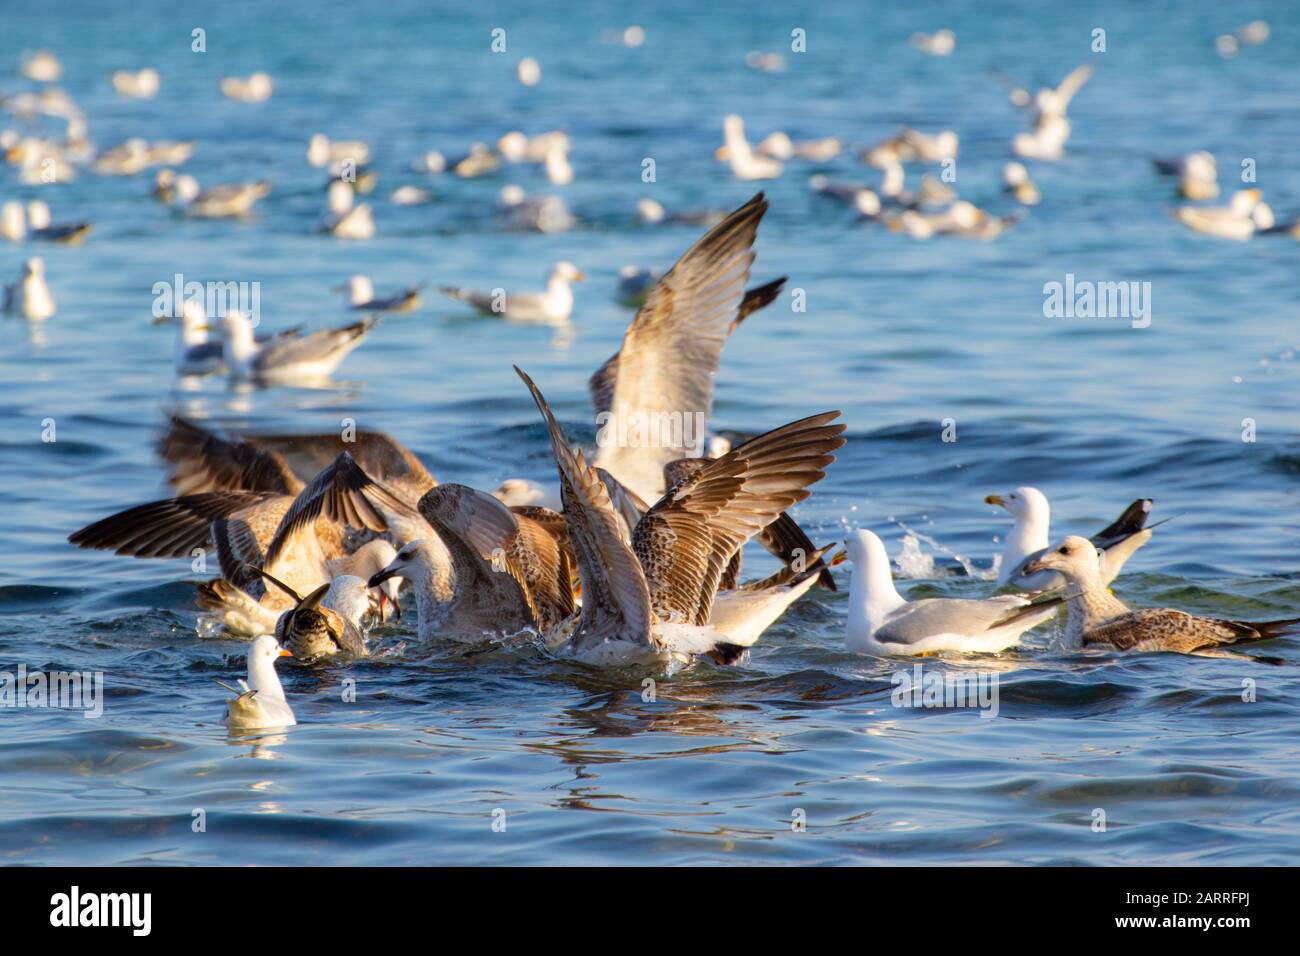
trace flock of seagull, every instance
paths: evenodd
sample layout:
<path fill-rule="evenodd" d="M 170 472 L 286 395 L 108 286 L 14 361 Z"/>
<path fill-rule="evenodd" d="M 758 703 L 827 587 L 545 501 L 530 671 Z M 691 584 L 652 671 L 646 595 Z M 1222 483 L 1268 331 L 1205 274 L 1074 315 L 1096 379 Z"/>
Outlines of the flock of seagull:
<path fill-rule="evenodd" d="M 554 416 L 539 384 L 515 367 L 549 434 L 556 481 L 508 480 L 492 491 L 437 481 L 410 450 L 385 432 L 282 435 L 214 430 L 176 415 L 157 444 L 175 496 L 128 508 L 72 533 L 71 544 L 145 558 L 215 559 L 217 576 L 197 585 L 197 605 L 206 624 L 249 639 L 248 672 L 226 707 L 232 731 L 291 725 L 296 719 L 275 670 L 281 655 L 320 665 L 369 655 L 372 630 L 402 616 L 403 592 L 413 595 L 420 646 L 531 642 L 554 656 L 600 667 L 676 668 L 702 658 L 733 666 L 791 606 L 815 587 L 837 590 L 833 568 L 847 559 L 853 566 L 844 639 L 851 651 L 888 656 L 1003 651 L 1065 612 L 1058 639 L 1065 648 L 1175 652 L 1277 663 L 1277 658 L 1242 655 L 1231 646 L 1275 638 L 1300 620 L 1252 622 L 1204 618 L 1169 608 L 1130 610 L 1107 589 L 1129 557 L 1151 537 L 1150 500 L 1140 499 L 1096 536 L 1051 542 L 1048 500 L 1034 487 L 988 497 L 1014 517 L 991 597 L 905 599 L 896 590 L 884 544 L 868 529 L 818 545 L 789 513 L 825 475 L 845 441 L 839 410 L 814 411 L 734 446 L 720 435 L 667 429 L 648 441 L 644 422 L 708 416 L 723 348 L 744 321 L 779 298 L 786 279 L 750 286 L 753 248 L 768 203 L 761 192 L 735 210 L 669 210 L 646 198 L 635 211 L 643 221 L 691 223 L 707 230 L 666 273 L 630 268 L 620 276 L 617 298 L 638 308 L 618 349 L 588 381 L 598 432 L 594 453 L 576 448 Z M 216 323 L 199 300 L 185 301 L 176 316 L 175 370 L 183 376 L 219 373 L 267 384 L 328 377 L 376 325 L 376 313 L 411 310 L 420 304 L 422 285 L 379 296 L 368 278 L 358 274 L 334 289 L 362 319 L 337 328 L 259 333 L 248 315 L 230 308 Z M 266 181 L 208 186 L 175 171 L 192 153 L 190 144 L 131 141 L 101 153 L 87 148 L 84 118 L 65 93 L 48 89 L 6 100 L 9 112 L 63 117 L 68 126 L 62 143 L 3 133 L 6 159 L 22 169 L 90 166 L 101 175 L 132 175 L 157 166 L 154 195 L 186 216 L 245 217 L 272 188 Z M 883 176 L 878 188 L 812 176 L 812 189 L 915 239 L 947 234 L 990 240 L 1015 223 L 962 201 L 945 181 L 925 176 L 914 192 L 906 189 L 906 164 L 944 163 L 958 154 L 957 134 L 906 129 L 862 154 Z M 1006 191 L 1025 207 L 1042 199 L 1023 161 L 1058 159 L 1071 132 L 1066 108 L 1094 72 L 1083 66 L 1035 96 L 1013 82 L 1012 101 L 1031 115 L 1004 173 Z M 347 239 L 374 235 L 374 217 L 357 196 L 374 188 L 367 144 L 313 136 L 307 162 L 330 172 L 322 230 Z M 416 162 L 421 172 L 475 177 L 512 163 L 538 163 L 556 185 L 572 180 L 568 136 L 557 131 L 530 137 L 514 132 L 452 160 L 431 152 Z M 560 261 L 537 293 L 443 287 L 445 295 L 482 313 L 522 322 L 567 323 L 580 270 Z M 826 161 L 843 148 L 837 139 L 795 142 L 781 132 L 751 146 L 740 117 L 732 115 L 717 155 L 740 180 L 774 179 L 791 160 Z M 1186 207 L 1177 216 L 1194 230 L 1235 238 L 1276 228 L 1255 189 L 1234 196 L 1230 208 Z M 45 203 L 4 203 L 0 232 L 10 241 L 82 241 L 90 224 L 53 225 Z M 546 232 L 569 227 L 574 218 L 562 201 L 506 187 L 498 210 L 509 226 Z M 4 307 L 39 322 L 56 313 L 40 257 L 31 257 Z M 1157 162 L 1190 201 L 1209 201 L 1219 194 L 1212 155 Z M 752 539 L 779 558 L 780 570 L 758 580 L 741 580 L 741 554 Z M 272 95 L 269 76 L 223 80 L 224 95 L 253 103 Z M 157 89 L 157 74 L 114 77 L 121 95 L 146 96 Z M 944 32 L 911 40 L 921 51 L 943 56 L 955 40 Z M 394 203 L 428 201 L 416 186 L 393 193 Z M 58 78 L 47 58 L 31 69 Z"/>

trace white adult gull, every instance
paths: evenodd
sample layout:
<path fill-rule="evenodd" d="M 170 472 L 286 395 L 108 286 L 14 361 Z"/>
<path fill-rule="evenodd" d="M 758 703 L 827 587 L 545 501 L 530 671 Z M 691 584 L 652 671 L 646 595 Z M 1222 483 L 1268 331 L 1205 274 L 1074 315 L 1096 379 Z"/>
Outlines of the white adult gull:
<path fill-rule="evenodd" d="M 1011 586 L 1023 591 L 1063 588 L 1065 581 L 1060 575 L 1051 574 L 1025 575 L 1024 566 L 1042 555 L 1050 545 L 1050 505 L 1045 495 L 1034 487 L 1022 486 L 1004 495 L 990 495 L 985 498 L 985 503 L 1004 507 L 1014 518 L 1013 530 L 1006 538 L 999 565 L 998 586 Z M 1104 552 L 1104 583 L 1108 584 L 1116 578 L 1129 557 L 1151 538 L 1151 529 L 1144 529 L 1153 501 L 1144 498 L 1133 501 L 1114 522 L 1092 537 L 1093 545 Z"/>
<path fill-rule="evenodd" d="M 280 680 L 275 669 L 276 660 L 282 656 L 292 656 L 288 650 L 280 646 L 275 637 L 263 634 L 251 642 L 248 653 L 248 680 L 239 679 L 239 690 L 217 681 L 236 696 L 227 701 L 227 712 L 224 721 L 231 731 L 253 730 L 262 728 L 295 726 L 297 722 L 294 714 L 286 699 Z"/>
<path fill-rule="evenodd" d="M 404 312 L 412 310 L 420 305 L 422 284 L 404 289 L 384 298 L 377 298 L 371 280 L 365 275 L 357 274 L 350 277 L 346 283 L 333 287 L 330 291 L 346 294 L 349 308 L 359 311 Z"/>
<path fill-rule="evenodd" d="M 378 318 L 371 316 L 346 326 L 319 330 L 298 336 L 281 336 L 259 343 L 256 339 L 251 321 L 245 313 L 231 309 L 222 318 L 222 327 L 225 334 L 223 360 L 232 378 L 268 382 L 318 381 L 328 378 L 378 323 Z"/>
<path fill-rule="evenodd" d="M 745 137 L 743 118 L 736 114 L 730 114 L 724 120 L 724 147 L 718 151 L 728 162 L 732 172 L 738 179 L 747 180 L 773 179 L 781 175 L 783 168 L 779 161 L 755 152 Z"/>
<path fill-rule="evenodd" d="M 570 262 L 561 261 L 552 268 L 545 292 L 506 293 L 503 289 L 486 292 L 460 287 L 442 286 L 442 291 L 451 299 L 469 304 L 477 311 L 486 315 L 496 315 L 512 321 L 555 324 L 563 324 L 569 321 L 574 301 L 571 283 L 584 280 L 586 276 Z"/>
<path fill-rule="evenodd" d="M 909 601 L 898 594 L 893 581 L 889 558 L 882 541 L 873 533 L 862 528 L 846 539 L 848 559 L 854 566 L 850 588 L 846 640 L 849 651 L 882 655 L 911 655 L 942 651 L 974 653 L 995 653 L 1016 645 L 1025 632 L 1055 617 L 1062 599 L 1056 598 L 1036 603 L 1021 595 L 1002 595 L 986 599 L 928 598 Z"/>

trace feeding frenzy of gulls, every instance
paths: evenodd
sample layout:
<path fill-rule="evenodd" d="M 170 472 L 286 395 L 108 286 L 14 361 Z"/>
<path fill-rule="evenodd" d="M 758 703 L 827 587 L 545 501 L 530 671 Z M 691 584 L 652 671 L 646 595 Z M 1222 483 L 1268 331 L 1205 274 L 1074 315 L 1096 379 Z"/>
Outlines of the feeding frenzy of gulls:
<path fill-rule="evenodd" d="M 741 662 L 771 626 L 816 587 L 836 591 L 833 569 L 846 559 L 853 568 L 844 628 L 849 651 L 883 656 L 1004 652 L 1065 614 L 1061 646 L 1241 657 L 1229 646 L 1275 638 L 1300 621 L 1248 622 L 1203 618 L 1171 609 L 1130 610 L 1107 589 L 1150 536 L 1150 499 L 1139 499 L 1092 539 L 1070 536 L 1053 549 L 1047 496 L 1030 486 L 984 499 L 1009 511 L 1015 522 L 998 559 L 996 588 L 1026 593 L 908 600 L 898 592 L 884 542 L 866 528 L 820 546 L 790 513 L 826 475 L 845 439 L 839 412 L 802 408 L 786 423 L 736 443 L 707 430 L 723 348 L 741 323 L 782 295 L 786 278 L 751 285 L 755 239 L 769 204 L 761 192 L 737 209 L 668 209 L 649 195 L 636 200 L 635 218 L 647 226 L 708 230 L 668 270 L 628 265 L 619 274 L 614 298 L 636 310 L 616 351 L 587 381 L 598 437 L 591 450 L 573 445 L 534 378 L 514 367 L 545 425 L 554 472 L 544 480 L 510 477 L 492 491 L 435 480 L 416 455 L 388 434 L 364 430 L 353 436 L 225 433 L 174 416 L 159 444 L 174 496 L 123 510 L 70 534 L 72 545 L 143 558 L 216 557 L 216 576 L 197 584 L 196 604 L 208 626 L 249 638 L 248 675 L 226 705 L 232 731 L 295 724 L 275 667 L 281 655 L 318 667 L 371 654 L 371 629 L 401 618 L 401 589 L 413 591 L 419 645 L 533 642 L 550 655 L 605 667 L 681 667 L 703 658 L 723 666 Z M 1068 109 L 1096 72 L 1087 64 L 1035 93 L 996 70 L 1029 127 L 1006 142 L 1000 182 L 988 184 L 1006 215 L 959 196 L 953 169 L 962 143 L 954 129 L 905 127 L 869 145 L 832 136 L 797 139 L 778 129 L 752 144 L 739 113 L 724 116 L 722 145 L 713 154 L 739 182 L 773 180 L 802 167 L 818 208 L 865 227 L 920 240 L 942 237 L 994 240 L 1050 199 L 1026 163 L 1062 161 L 1072 132 Z M 357 272 L 331 290 L 364 319 L 339 327 L 261 332 L 253 315 L 235 307 L 211 314 L 199 298 L 156 321 L 177 323 L 173 363 L 179 377 L 219 374 L 264 387 L 326 381 L 377 326 L 376 314 L 417 310 L 423 284 L 377 294 L 370 277 Z M 99 150 L 88 136 L 85 116 L 66 93 L 50 88 L 5 99 L 3 109 L 24 120 L 40 116 L 67 124 L 63 139 L 4 130 L 4 158 L 27 184 L 49 174 L 64 182 L 86 168 L 103 177 L 131 177 L 156 168 L 153 194 L 184 219 L 247 219 L 272 190 L 267 178 L 203 187 L 180 169 L 194 156 L 194 143 L 133 139 Z M 427 150 L 403 164 L 425 178 L 451 174 L 468 181 L 504 172 L 566 188 L 582 175 L 585 157 L 561 128 L 529 135 L 518 129 L 453 151 Z M 361 201 L 378 182 L 370 143 L 315 134 L 308 139 L 305 162 L 322 172 L 313 200 L 316 233 L 356 241 L 376 236 L 376 210 Z M 1154 159 L 1156 173 L 1178 179 L 1176 220 L 1197 233 L 1236 240 L 1300 229 L 1278 225 L 1259 188 L 1241 189 L 1218 208 L 1218 170 L 1212 153 Z M 448 299 L 511 322 L 568 325 L 576 307 L 572 284 L 586 277 L 568 260 L 555 262 L 542 292 L 441 286 Z M 591 224 L 586 208 L 509 183 L 480 205 L 495 230 L 549 235 Z M 93 231 L 88 221 L 54 222 L 46 202 L 9 200 L 0 206 L 0 236 L 10 242 L 82 243 Z M 3 311 L 40 323 L 57 313 L 41 257 L 29 256 L 4 294 Z M 272 97 L 271 76 L 258 72 L 218 82 L 231 112 Z M 149 100 L 163 89 L 156 69 L 114 72 L 111 86 L 122 97 Z M 753 540 L 778 558 L 780 569 L 758 580 L 740 581 L 742 552 Z M 43 50 L 25 57 L 20 72 L 35 83 L 54 84 L 64 71 L 55 55 Z M 954 54 L 956 35 L 944 29 L 908 37 L 911 48 L 935 58 Z M 435 203 L 432 190 L 409 183 L 391 191 L 387 208 Z M 647 423 L 686 414 L 701 426 L 644 441 Z M 1268 39 L 1261 21 L 1219 40 L 1220 53 Z M 752 51 L 744 62 L 761 73 L 783 70 L 782 55 Z M 843 152 L 868 183 L 823 172 Z M 529 57 L 515 65 L 522 86 L 541 84 L 541 66 Z M 631 26 L 610 41 L 632 48 L 645 38 Z"/>

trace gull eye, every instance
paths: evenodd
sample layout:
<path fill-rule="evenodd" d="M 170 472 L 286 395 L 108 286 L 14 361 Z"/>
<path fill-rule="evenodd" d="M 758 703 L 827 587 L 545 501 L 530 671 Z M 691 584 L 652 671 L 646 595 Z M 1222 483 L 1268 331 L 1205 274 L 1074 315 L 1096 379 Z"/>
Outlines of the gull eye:
<path fill-rule="evenodd" d="M 1060 554 L 1066 555 L 1070 554 L 1068 546 L 1062 546 L 1059 550 Z"/>

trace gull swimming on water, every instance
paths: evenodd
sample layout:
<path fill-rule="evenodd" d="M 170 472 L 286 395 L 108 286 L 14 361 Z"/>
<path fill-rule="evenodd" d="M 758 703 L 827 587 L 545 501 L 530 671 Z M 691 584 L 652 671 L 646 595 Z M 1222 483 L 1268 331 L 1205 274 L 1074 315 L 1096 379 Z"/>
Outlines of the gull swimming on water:
<path fill-rule="evenodd" d="M 352 163 L 354 168 L 366 165 L 370 159 L 369 145 L 361 141 L 332 141 L 325 134 L 318 133 L 311 136 L 306 156 L 309 164 L 320 169 L 326 167 L 337 168 L 346 163 Z"/>
<path fill-rule="evenodd" d="M 338 367 L 346 356 L 360 344 L 379 321 L 375 316 L 368 316 L 360 321 L 343 327 L 320 330 L 297 336 L 278 336 L 263 342 L 257 342 L 251 321 L 245 313 L 231 309 L 222 318 L 221 324 L 224 332 L 223 360 L 232 378 L 268 382 L 282 382 L 302 380 L 322 380 L 329 377 Z"/>
<path fill-rule="evenodd" d="M 636 202 L 637 219 L 648 224 L 657 224 L 662 223 L 695 225 L 710 227 L 725 218 L 726 211 L 711 209 L 692 209 L 669 212 L 656 200 L 648 197 L 643 197 Z"/>
<path fill-rule="evenodd" d="M 597 470 L 571 447 L 534 382 L 516 367 L 547 423 L 562 488 L 563 513 L 581 579 L 582 607 L 577 615 L 545 637 L 556 654 L 606 666 L 684 662 L 710 653 L 723 661 L 733 659 L 745 642 L 753 643 L 775 616 L 767 605 L 747 609 L 762 619 L 746 625 L 743 614 L 731 620 L 731 631 L 724 633 L 710 621 L 720 582 L 731 559 L 747 541 L 809 493 L 808 488 L 823 477 L 836 449 L 842 446 L 845 426 L 833 423 L 839 412 L 826 412 L 782 426 L 747 442 L 677 484 L 644 514 L 630 533 Z"/>
<path fill-rule="evenodd" d="M 410 580 L 416 597 L 419 638 L 425 642 L 441 639 L 469 642 L 517 634 L 527 629 L 545 632 L 566 619 L 575 610 L 572 559 L 562 519 L 541 509 L 510 509 L 492 496 L 464 485 L 443 484 L 425 494 L 418 507 L 434 535 L 405 544 L 388 566 L 368 579 L 371 587 L 379 586 L 397 573 Z M 449 562 L 440 555 L 435 540 L 444 544 Z"/>
<path fill-rule="evenodd" d="M 59 242 L 75 245 L 81 243 L 93 228 L 89 222 L 52 224 L 50 207 L 43 200 L 35 200 L 28 203 L 27 210 L 28 237 L 39 240 Z"/>
<path fill-rule="evenodd" d="M 355 192 L 350 184 L 336 179 L 330 183 L 327 193 L 329 213 L 322 224 L 322 231 L 347 239 L 369 239 L 375 235 L 375 227 L 371 208 L 367 203 L 355 204 Z"/>
<path fill-rule="evenodd" d="M 509 228 L 550 233 L 564 231 L 573 227 L 576 221 L 564 200 L 557 196 L 528 196 L 520 185 L 510 184 L 502 188 L 499 198 L 498 211 Z"/>
<path fill-rule="evenodd" d="M 1050 505 L 1045 495 L 1034 487 L 1022 486 L 1005 495 L 990 495 L 985 498 L 985 503 L 1003 507 L 1014 517 L 1014 527 L 1005 542 L 999 566 L 998 586 L 1011 585 L 1022 591 L 1037 591 L 1063 587 L 1066 581 L 1058 574 L 1025 575 L 1024 566 L 1042 556 L 1050 545 Z M 1152 499 L 1138 499 L 1129 505 L 1117 520 L 1091 538 L 1093 546 L 1105 552 L 1103 583 L 1108 585 L 1116 578 L 1129 557 L 1151 538 L 1151 529 L 1143 529 L 1152 505 Z"/>
<path fill-rule="evenodd" d="M 248 103 L 264 102 L 271 97 L 273 86 L 270 76 L 264 72 L 259 71 L 253 73 L 246 78 L 240 77 L 225 77 L 220 82 L 219 87 L 223 95 L 228 98 Z"/>
<path fill-rule="evenodd" d="M 720 151 L 730 165 L 733 175 L 742 180 L 774 179 L 780 176 L 783 168 L 781 163 L 768 157 L 755 153 L 745 136 L 743 119 L 737 114 L 729 114 L 724 120 L 724 147 Z"/>
<path fill-rule="evenodd" d="M 1024 632 L 1054 617 L 1062 601 L 1061 597 L 1037 603 L 1022 595 L 1002 595 L 986 599 L 930 598 L 908 601 L 898 594 L 893 581 L 889 559 L 882 541 L 869 530 L 859 529 L 846 542 L 848 559 L 854 566 L 850 588 L 846 640 L 849 651 L 884 655 L 909 655 L 940 651 L 995 653 L 1016 645 Z"/>
<path fill-rule="evenodd" d="M 1300 623 L 1300 619 L 1253 622 L 1201 617 L 1170 608 L 1132 610 L 1110 593 L 1105 584 L 1096 549 L 1090 541 L 1071 535 L 1024 569 L 1031 574 L 1047 571 L 1060 572 L 1069 582 L 1067 621 L 1064 642 L 1067 648 L 1097 647 L 1123 651 L 1165 651 L 1209 657 L 1225 657 L 1274 664 L 1285 663 L 1279 659 L 1260 656 L 1254 657 L 1225 649 L 1226 645 L 1277 638 Z"/>
<path fill-rule="evenodd" d="M 584 280 L 586 276 L 570 262 L 562 261 L 554 266 L 548 278 L 546 290 L 542 292 L 507 293 L 503 290 L 484 292 L 461 287 L 442 286 L 442 291 L 451 299 L 469 304 L 480 313 L 487 315 L 497 315 L 512 321 L 562 324 L 569 322 L 574 300 L 570 283 Z"/>
<path fill-rule="evenodd" d="M 270 182 L 266 180 L 254 182 L 226 184 L 200 189 L 197 179 L 188 175 L 182 175 L 175 178 L 171 193 L 186 214 L 201 218 L 241 218 L 249 215 L 254 205 L 270 193 Z"/>
<path fill-rule="evenodd" d="M 1184 198 L 1195 201 L 1213 200 L 1218 197 L 1220 190 L 1217 177 L 1217 165 L 1214 156 L 1207 151 L 1199 151 L 1174 159 L 1153 158 L 1156 171 L 1162 175 L 1176 175 L 1179 179 L 1179 194 Z"/>
<path fill-rule="evenodd" d="M 151 68 L 145 68 L 135 72 L 120 69 L 112 74 L 111 80 L 115 90 L 121 95 L 132 98 L 145 99 L 151 99 L 156 96 L 160 88 L 160 76 L 157 71 Z"/>
<path fill-rule="evenodd" d="M 348 307 L 358 311 L 407 312 L 419 306 L 421 302 L 420 290 L 423 286 L 417 286 L 404 289 L 388 297 L 380 299 L 375 297 L 373 284 L 367 276 L 359 274 L 350 277 L 346 284 L 333 287 L 330 291 L 344 293 L 348 298 Z"/>
<path fill-rule="evenodd" d="M 908 37 L 908 44 L 920 52 L 937 57 L 945 57 L 951 54 L 955 48 L 956 42 L 955 34 L 947 28 L 936 31 L 933 35 L 922 32 L 915 32 Z"/>
<path fill-rule="evenodd" d="M 20 314 L 30 320 L 39 321 L 48 319 L 56 313 L 56 304 L 45 280 L 44 260 L 40 257 L 31 257 L 24 263 L 16 283 L 4 286 L 3 311 L 10 314 Z"/>
<path fill-rule="evenodd" d="M 227 701 L 227 713 L 224 721 L 233 732 L 268 727 L 284 727 L 296 725 L 297 721 L 285 695 L 275 668 L 277 658 L 292 655 L 289 651 L 281 647 L 272 635 L 263 635 L 252 641 L 248 653 L 248 679 L 239 681 L 240 690 L 221 684 L 237 696 Z"/>
<path fill-rule="evenodd" d="M 50 83 L 57 82 L 62 74 L 62 66 L 56 55 L 47 50 L 40 50 L 24 55 L 21 65 L 22 75 L 36 82 Z"/>
<path fill-rule="evenodd" d="M 1003 168 L 1003 176 L 1004 192 L 1011 194 L 1020 204 L 1029 206 L 1036 205 L 1041 201 L 1041 195 L 1037 187 L 1032 181 L 1026 168 L 1022 163 L 1013 161 L 1005 164 Z"/>
<path fill-rule="evenodd" d="M 1262 191 L 1257 188 L 1236 191 L 1232 196 L 1228 207 L 1210 207 L 1182 206 L 1175 210 L 1175 218 L 1194 231 L 1222 238 L 1245 241 L 1250 238 L 1258 231 L 1266 231 L 1276 225 L 1272 211 L 1262 200 Z"/>

